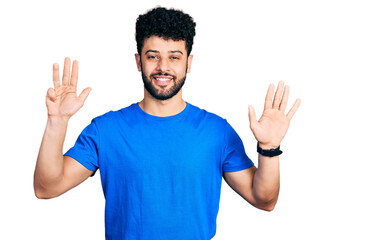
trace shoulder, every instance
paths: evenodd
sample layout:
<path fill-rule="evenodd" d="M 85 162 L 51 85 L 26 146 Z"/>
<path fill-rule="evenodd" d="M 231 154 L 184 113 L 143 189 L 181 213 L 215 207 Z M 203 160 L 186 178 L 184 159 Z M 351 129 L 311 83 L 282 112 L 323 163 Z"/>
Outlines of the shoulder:
<path fill-rule="evenodd" d="M 129 106 L 122 108 L 118 110 L 112 110 L 96 117 L 92 119 L 92 123 L 94 123 L 97 125 L 109 125 L 123 120 L 131 117 L 131 116 L 134 112 L 134 110 L 136 103 L 134 103 Z"/>
<path fill-rule="evenodd" d="M 190 104 L 192 110 L 191 113 L 191 117 L 196 119 L 204 124 L 208 127 L 211 126 L 217 128 L 215 129 L 219 129 L 224 130 L 228 124 L 227 120 L 218 115 L 214 113 L 201 108 L 194 105 Z"/>
<path fill-rule="evenodd" d="M 197 106 L 190 104 L 190 105 L 192 109 L 193 114 L 197 115 L 197 117 L 200 117 L 210 121 L 219 122 L 226 122 L 226 119 L 221 117 L 218 115 L 212 112 L 206 110 Z"/>

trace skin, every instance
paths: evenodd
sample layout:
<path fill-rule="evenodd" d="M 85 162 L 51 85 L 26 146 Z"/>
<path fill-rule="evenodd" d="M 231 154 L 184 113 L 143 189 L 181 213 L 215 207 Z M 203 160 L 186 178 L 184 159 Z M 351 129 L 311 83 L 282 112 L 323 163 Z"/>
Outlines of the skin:
<path fill-rule="evenodd" d="M 62 151 L 67 127 L 69 120 L 83 105 L 91 89 L 87 88 L 77 97 L 78 61 L 73 62 L 71 77 L 70 78 L 70 58 L 65 58 L 62 82 L 60 85 L 58 64 L 54 64 L 53 69 L 54 88 L 50 88 L 47 93 L 46 102 L 48 113 L 48 120 L 38 156 L 34 177 L 34 185 L 35 193 L 38 198 L 50 198 L 58 196 L 76 186 L 88 178 L 93 173 L 75 160 L 63 155 Z M 193 58 L 192 54 L 188 56 L 185 47 L 185 41 L 165 40 L 159 37 L 154 36 L 145 40 L 141 55 L 136 54 L 135 58 L 138 70 L 145 75 L 155 94 L 162 95 L 169 93 L 190 70 Z M 230 187 L 251 204 L 257 208 L 269 211 L 273 210 L 276 204 L 279 192 L 280 181 L 279 166 L 279 157 L 266 157 L 259 155 L 258 160 L 258 168 L 254 166 L 245 170 L 234 172 L 224 172 L 223 177 Z M 275 86 L 271 83 L 267 92 L 262 116 L 257 120 L 254 108 L 250 105 L 248 108 L 250 127 L 261 148 L 266 149 L 275 148 L 279 146 L 287 131 L 291 120 L 298 108 L 301 101 L 297 99 L 289 112 L 285 114 L 289 93 L 289 86 L 285 86 L 283 81 L 280 81 L 275 92 Z M 174 96 L 165 100 L 158 100 L 144 88 L 144 99 L 138 103 L 142 110 L 152 115 L 163 117 L 177 114 L 184 110 L 186 104 L 182 97 L 182 89 Z M 160 78 L 171 78 L 165 83 L 157 81 L 156 76 Z"/>
<path fill-rule="evenodd" d="M 223 176 L 225 180 L 229 185 L 235 191 L 251 204 L 256 207 L 268 211 L 272 211 L 276 205 L 279 193 L 280 183 L 279 160 L 279 156 L 273 157 L 266 157 L 258 154 L 258 169 L 254 166 L 245 170 L 234 172 L 224 172 Z M 270 83 L 266 96 L 263 114 L 257 122 L 257 120 L 254 108 L 250 105 L 248 108 L 250 127 L 261 148 L 266 149 L 278 148 L 288 129 L 290 122 L 300 105 L 301 100 L 297 99 L 289 112 L 285 114 L 289 93 L 289 86 L 284 86 L 284 82 L 280 81 L 274 95 L 274 85 Z"/>
<path fill-rule="evenodd" d="M 63 148 L 67 127 L 69 120 L 83 105 L 92 88 L 85 88 L 79 96 L 77 94 L 78 70 L 78 61 L 73 62 L 71 77 L 70 76 L 70 66 L 71 62 L 69 58 L 65 58 L 62 81 L 60 84 L 59 68 L 58 64 L 53 64 L 53 78 L 54 88 L 50 88 L 47 92 L 46 103 L 48 114 L 48 118 L 47 123 L 41 144 L 34 174 L 34 188 L 36 197 L 43 199 L 52 198 L 60 195 L 81 183 L 93 173 L 71 157 L 63 156 Z"/>
<path fill-rule="evenodd" d="M 143 72 L 148 76 L 160 72 L 170 74 L 175 76 L 179 79 L 185 77 L 186 72 L 190 73 L 193 55 L 187 56 L 187 52 L 185 46 L 185 41 L 181 41 L 165 40 L 155 36 L 153 36 L 145 40 L 142 50 L 141 56 L 135 53 L 135 57 L 138 71 Z M 152 115 L 164 117 L 173 115 L 181 112 L 185 108 L 186 104 L 182 97 L 182 89 L 174 96 L 167 100 L 159 100 L 155 98 L 144 88 L 144 99 L 138 105 L 146 112 Z M 163 94 L 173 87 L 176 82 L 172 81 L 166 86 L 160 86 L 153 79 L 149 79 L 157 92 Z"/>

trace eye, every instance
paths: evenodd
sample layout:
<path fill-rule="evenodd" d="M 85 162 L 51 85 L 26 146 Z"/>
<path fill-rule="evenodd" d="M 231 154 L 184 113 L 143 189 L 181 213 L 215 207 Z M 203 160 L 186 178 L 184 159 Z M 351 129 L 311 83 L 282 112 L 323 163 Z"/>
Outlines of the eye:
<path fill-rule="evenodd" d="M 148 59 L 158 59 L 158 56 L 152 55 L 147 56 Z"/>
<path fill-rule="evenodd" d="M 172 56 L 171 59 L 175 60 L 179 60 L 180 58 L 176 56 Z"/>

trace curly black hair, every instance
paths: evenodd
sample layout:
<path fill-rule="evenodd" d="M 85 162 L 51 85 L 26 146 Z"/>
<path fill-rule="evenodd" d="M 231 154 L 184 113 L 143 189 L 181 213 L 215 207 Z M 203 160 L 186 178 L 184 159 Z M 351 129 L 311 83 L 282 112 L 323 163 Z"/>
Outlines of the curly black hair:
<path fill-rule="evenodd" d="M 196 24 L 193 20 L 191 16 L 185 13 L 180 10 L 171 9 L 167 9 L 162 7 L 158 7 L 150 10 L 146 13 L 138 16 L 136 23 L 136 35 L 137 49 L 140 56 L 143 46 L 144 40 L 152 36 L 156 36 L 161 37 L 167 40 L 168 39 L 175 40 L 173 41 L 185 40 L 188 57 L 192 49 L 193 41 L 195 34 L 195 28 Z"/>

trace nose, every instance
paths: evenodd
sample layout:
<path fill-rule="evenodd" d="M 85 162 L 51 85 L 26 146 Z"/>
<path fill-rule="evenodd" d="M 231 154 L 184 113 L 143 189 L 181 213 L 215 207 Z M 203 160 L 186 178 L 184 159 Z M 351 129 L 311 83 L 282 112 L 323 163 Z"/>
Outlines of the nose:
<path fill-rule="evenodd" d="M 156 70 L 159 71 L 164 72 L 168 72 L 169 70 L 169 63 L 166 59 L 163 58 L 159 59 L 159 60 L 157 64 Z"/>

